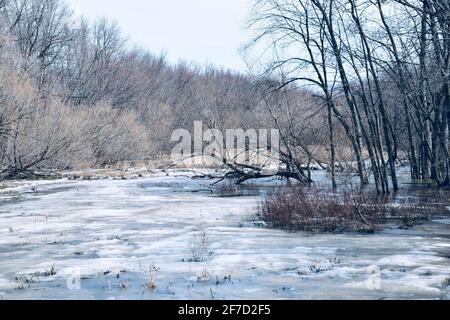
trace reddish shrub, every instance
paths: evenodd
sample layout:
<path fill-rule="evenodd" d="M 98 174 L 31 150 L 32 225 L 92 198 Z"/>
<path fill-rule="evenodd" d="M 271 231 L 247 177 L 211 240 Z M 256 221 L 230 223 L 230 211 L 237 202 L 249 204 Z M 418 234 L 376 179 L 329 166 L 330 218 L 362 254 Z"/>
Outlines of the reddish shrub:
<path fill-rule="evenodd" d="M 297 188 L 288 190 L 282 190 L 267 196 L 262 202 L 259 209 L 258 217 L 274 228 L 319 232 L 373 232 L 380 229 L 381 224 L 393 221 L 399 222 L 402 226 L 409 227 L 413 225 L 419 220 L 440 216 L 449 215 L 444 205 L 400 204 L 394 205 L 389 198 L 381 197 L 372 192 L 360 192 L 356 194 L 348 192 L 341 192 L 337 194 L 329 190 Z"/>

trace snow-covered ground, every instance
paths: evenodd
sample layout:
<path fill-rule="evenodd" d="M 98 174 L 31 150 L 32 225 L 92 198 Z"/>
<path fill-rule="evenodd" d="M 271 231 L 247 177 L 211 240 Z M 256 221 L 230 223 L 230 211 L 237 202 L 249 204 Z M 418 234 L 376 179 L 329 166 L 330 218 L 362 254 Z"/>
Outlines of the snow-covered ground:
<path fill-rule="evenodd" d="M 0 299 L 275 299 L 429 299 L 450 298 L 450 229 L 447 221 L 426 224 L 409 231 L 392 229 L 373 235 L 291 233 L 265 228 L 251 221 L 260 199 L 257 195 L 234 197 L 214 197 L 206 190 L 210 181 L 193 180 L 182 174 L 168 176 L 156 174 L 150 177 L 132 180 L 70 181 L 39 182 L 14 186 L 0 191 Z M 192 249 L 198 239 L 203 225 L 208 239 L 207 260 L 203 262 L 192 262 Z"/>

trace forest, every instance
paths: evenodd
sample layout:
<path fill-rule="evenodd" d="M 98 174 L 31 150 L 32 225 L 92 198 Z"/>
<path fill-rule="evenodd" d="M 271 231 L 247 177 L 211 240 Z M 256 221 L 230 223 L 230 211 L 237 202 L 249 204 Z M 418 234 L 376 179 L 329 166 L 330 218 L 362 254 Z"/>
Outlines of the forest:
<path fill-rule="evenodd" d="M 116 22 L 101 17 L 92 23 L 75 15 L 62 0 L 1 0 L 0 77 L 0 176 L 4 179 L 43 176 L 73 168 L 99 168 L 120 163 L 160 158 L 170 153 L 172 132 L 178 128 L 191 128 L 194 121 L 203 121 L 208 128 L 277 128 L 281 135 L 282 170 L 303 183 L 309 183 L 311 165 L 328 169 L 334 187 L 338 184 L 336 176 L 350 165 L 363 186 L 371 182 L 380 194 L 398 190 L 398 166 L 409 166 L 411 180 L 425 182 L 438 187 L 448 187 L 450 183 L 449 131 L 450 123 L 450 2 L 434 0 L 262 0 L 254 1 L 247 24 L 254 35 L 241 49 L 250 71 L 244 74 L 211 66 L 198 66 L 188 62 L 168 63 L 163 55 L 156 55 L 129 43 Z"/>

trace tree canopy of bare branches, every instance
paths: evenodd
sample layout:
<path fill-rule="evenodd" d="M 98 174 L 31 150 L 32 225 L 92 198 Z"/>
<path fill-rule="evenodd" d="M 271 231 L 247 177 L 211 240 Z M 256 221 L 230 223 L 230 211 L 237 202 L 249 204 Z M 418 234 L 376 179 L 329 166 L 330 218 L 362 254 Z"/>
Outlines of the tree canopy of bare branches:
<path fill-rule="evenodd" d="M 352 147 L 361 183 L 366 184 L 368 172 L 372 174 L 378 191 L 398 190 L 397 163 L 405 159 L 409 162 L 412 179 L 430 180 L 440 186 L 449 186 L 449 134 L 450 98 L 449 94 L 450 58 L 450 2 L 429 0 L 406 1 L 358 0 L 257 0 L 254 5 L 249 25 L 257 34 L 247 47 L 248 52 L 256 51 L 265 53 L 257 56 L 256 62 L 264 67 L 261 77 L 278 79 L 277 90 L 290 86 L 304 86 L 321 97 L 328 120 L 330 163 L 335 163 L 336 149 L 334 131 L 339 127 L 343 129 Z"/>

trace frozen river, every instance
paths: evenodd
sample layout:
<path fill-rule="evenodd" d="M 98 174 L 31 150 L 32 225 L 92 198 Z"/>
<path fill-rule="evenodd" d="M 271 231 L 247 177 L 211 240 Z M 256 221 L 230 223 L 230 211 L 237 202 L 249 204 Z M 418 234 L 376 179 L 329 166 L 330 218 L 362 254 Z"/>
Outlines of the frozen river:
<path fill-rule="evenodd" d="M 42 182 L 15 188 L 13 194 L 4 189 L 0 195 L 0 299 L 296 299 L 450 299 L 450 226 L 443 221 L 421 225 L 412 230 L 391 229 L 373 235 L 292 233 L 265 228 L 251 221 L 260 200 L 260 196 L 214 197 L 206 191 L 205 185 L 211 182 L 193 180 L 187 177 L 157 175 L 135 180 L 68 181 Z M 203 225 L 207 238 L 207 259 L 203 262 L 192 262 L 192 249 L 195 245 Z M 14 196 L 17 191 L 21 197 Z"/>

